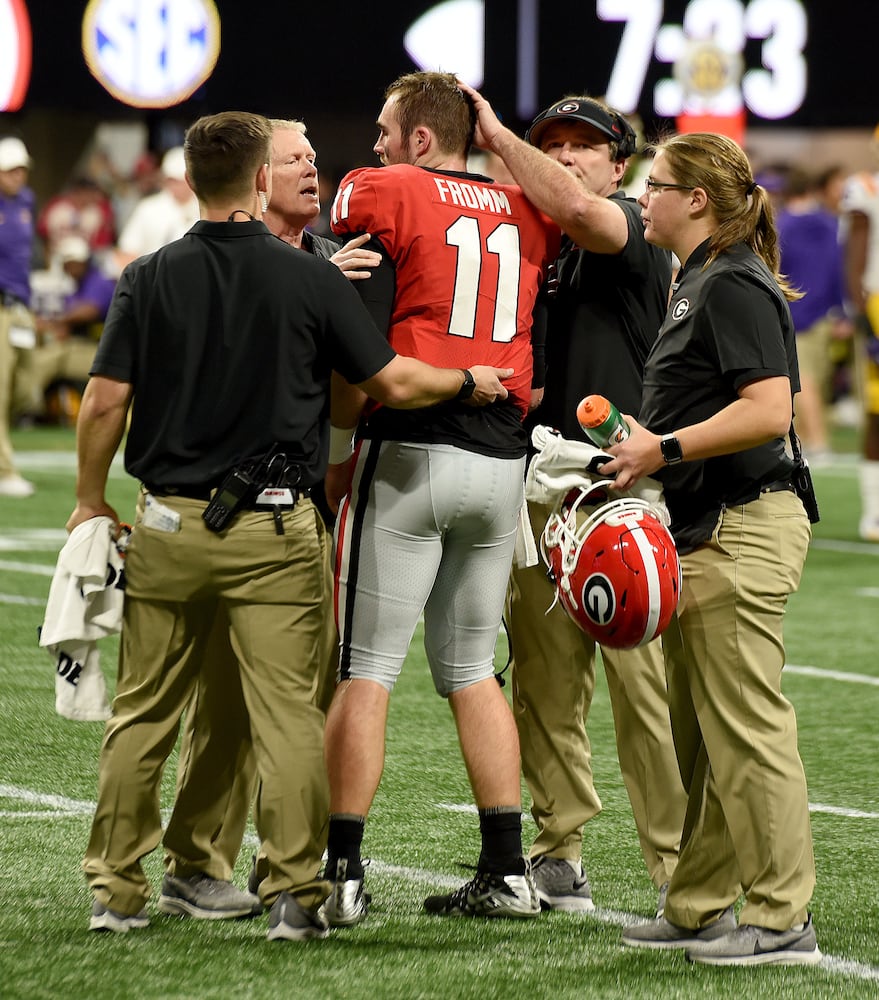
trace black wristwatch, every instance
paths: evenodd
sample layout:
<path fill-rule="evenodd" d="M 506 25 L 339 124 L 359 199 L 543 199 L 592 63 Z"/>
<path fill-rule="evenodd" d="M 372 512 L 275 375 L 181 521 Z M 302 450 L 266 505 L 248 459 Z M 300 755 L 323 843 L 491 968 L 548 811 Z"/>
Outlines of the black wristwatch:
<path fill-rule="evenodd" d="M 474 394 L 476 387 L 476 383 L 471 371 L 468 369 L 462 369 L 464 380 L 460 389 L 454 398 L 456 400 L 461 401 L 469 399 Z"/>
<path fill-rule="evenodd" d="M 682 448 L 678 439 L 672 434 L 666 434 L 660 438 L 660 445 L 662 456 L 666 464 L 673 465 L 680 463 L 683 459 Z"/>

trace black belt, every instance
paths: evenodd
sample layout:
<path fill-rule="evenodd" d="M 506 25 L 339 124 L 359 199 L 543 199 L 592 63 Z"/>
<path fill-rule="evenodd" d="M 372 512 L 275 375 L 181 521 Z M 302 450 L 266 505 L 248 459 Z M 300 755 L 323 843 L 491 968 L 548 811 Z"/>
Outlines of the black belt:
<path fill-rule="evenodd" d="M 794 484 L 789 480 L 780 480 L 762 486 L 759 491 L 760 494 L 789 491 L 795 492 Z"/>
<path fill-rule="evenodd" d="M 4 290 L 0 289 L 0 301 L 4 307 L 9 307 L 16 305 L 22 305 L 27 306 L 27 303 L 22 299 Z"/>
<path fill-rule="evenodd" d="M 726 507 L 744 505 L 758 499 L 762 494 L 788 491 L 795 492 L 795 488 L 792 482 L 788 479 L 774 481 L 755 488 L 750 492 L 742 496 L 726 500 L 724 503 Z"/>
<path fill-rule="evenodd" d="M 152 487 L 145 483 L 144 488 L 155 497 L 181 497 L 209 503 L 219 484 L 188 485 L 157 487 Z M 281 504 L 282 507 L 291 507 L 295 505 L 299 498 L 311 496 L 312 488 L 286 487 L 277 487 L 273 486 L 269 488 L 289 489 L 292 495 L 292 504 Z M 257 509 L 257 502 L 256 498 L 242 505 L 242 509 L 252 510 Z M 271 509 L 272 504 L 260 504 L 258 509 Z"/>
<path fill-rule="evenodd" d="M 144 489 L 154 496 L 159 497 L 177 496 L 207 502 L 211 499 L 212 495 L 218 484 L 206 485 L 191 485 L 156 487 L 144 483 Z"/>

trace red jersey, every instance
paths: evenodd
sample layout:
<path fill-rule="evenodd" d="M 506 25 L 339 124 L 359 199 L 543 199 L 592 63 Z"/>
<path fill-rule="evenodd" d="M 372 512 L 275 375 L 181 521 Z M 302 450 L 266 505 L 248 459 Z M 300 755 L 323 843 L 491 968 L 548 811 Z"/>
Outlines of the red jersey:
<path fill-rule="evenodd" d="M 558 227 L 531 205 L 517 186 L 496 184 L 480 175 L 431 170 L 406 164 L 353 170 L 343 178 L 332 207 L 331 224 L 335 234 L 369 233 L 379 240 L 395 268 L 395 292 L 387 338 L 395 351 L 438 366 L 468 368 L 477 363 L 514 368 L 514 375 L 504 384 L 523 415 L 528 409 L 532 372 L 530 333 L 532 312 L 545 269 L 558 255 L 560 236 Z"/>

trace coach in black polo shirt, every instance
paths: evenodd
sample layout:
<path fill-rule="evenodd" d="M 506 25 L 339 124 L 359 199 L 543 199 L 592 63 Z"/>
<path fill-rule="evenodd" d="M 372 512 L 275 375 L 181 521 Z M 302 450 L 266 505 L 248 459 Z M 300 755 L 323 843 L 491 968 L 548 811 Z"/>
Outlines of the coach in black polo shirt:
<path fill-rule="evenodd" d="M 241 671 L 262 790 L 259 833 L 270 871 L 259 887 L 262 901 L 270 910 L 268 937 L 299 940 L 327 933 L 318 909 L 329 888 L 318 875 L 325 841 L 328 799 L 323 754 L 323 715 L 311 700 L 322 632 L 323 568 L 315 508 L 305 493 L 325 472 L 320 441 L 332 368 L 387 405 L 422 406 L 455 397 L 469 377 L 458 369 L 439 369 L 396 355 L 372 325 L 351 285 L 334 266 L 292 249 L 270 233 L 258 216 L 271 191 L 270 122 L 258 115 L 230 112 L 199 119 L 186 134 L 187 179 L 199 198 L 201 219 L 183 238 L 129 265 L 120 278 L 83 401 L 78 430 L 77 504 L 67 529 L 99 515 L 119 519 L 105 499 L 106 475 L 132 409 L 125 468 L 144 483 L 126 563 L 127 586 L 116 698 L 101 753 L 98 803 L 83 867 L 95 897 L 90 929 L 126 932 L 149 924 L 145 906 L 150 890 L 140 862 L 160 841 L 159 788 L 164 763 L 174 746 L 181 714 L 191 698 L 216 610 L 225 609 Z M 232 469 L 256 469 L 256 458 L 276 456 L 256 475 L 268 508 L 258 510 L 257 488 L 223 530 L 210 530 L 203 517 Z M 475 367 L 477 405 L 505 397 L 504 369 Z"/>

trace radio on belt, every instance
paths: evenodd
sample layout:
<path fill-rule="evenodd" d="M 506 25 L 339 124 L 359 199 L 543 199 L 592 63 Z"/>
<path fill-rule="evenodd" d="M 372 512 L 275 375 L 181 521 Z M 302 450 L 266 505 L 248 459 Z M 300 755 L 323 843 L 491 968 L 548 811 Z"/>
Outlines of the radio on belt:
<path fill-rule="evenodd" d="M 229 473 L 204 511 L 202 516 L 209 529 L 216 532 L 222 531 L 230 522 L 239 509 L 253 496 L 257 485 L 253 479 L 243 469 L 235 469 Z"/>

